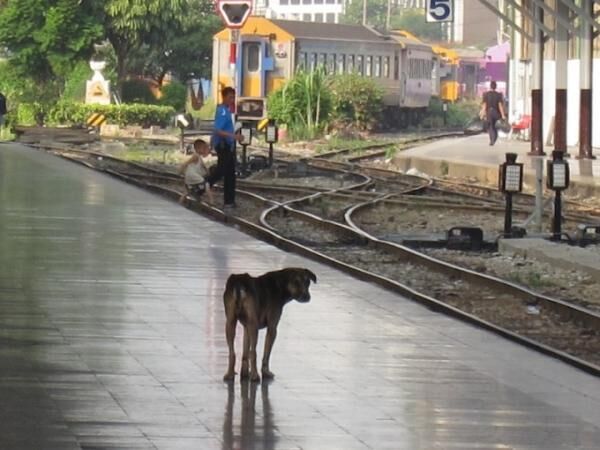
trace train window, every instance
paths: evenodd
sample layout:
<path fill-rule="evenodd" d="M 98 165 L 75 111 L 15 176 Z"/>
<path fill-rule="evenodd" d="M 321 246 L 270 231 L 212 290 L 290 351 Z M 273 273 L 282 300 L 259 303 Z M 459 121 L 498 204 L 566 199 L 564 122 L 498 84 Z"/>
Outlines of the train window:
<path fill-rule="evenodd" d="M 296 5 L 300 4 L 300 0 L 290 0 L 290 2 L 292 5 Z"/>
<path fill-rule="evenodd" d="M 385 56 L 383 60 L 383 77 L 388 78 L 390 77 L 390 69 L 389 65 L 390 61 L 390 57 L 389 56 Z"/>
<path fill-rule="evenodd" d="M 324 53 L 320 53 L 319 56 L 318 65 L 326 69 L 327 59 L 327 55 Z"/>
<path fill-rule="evenodd" d="M 260 59 L 260 44 L 256 43 L 246 43 L 244 47 L 246 51 L 245 59 L 248 72 L 254 72 L 258 71 L 259 67 Z"/>
<path fill-rule="evenodd" d="M 329 4 L 334 4 L 335 2 L 335 0 L 326 0 L 326 3 Z"/>
<path fill-rule="evenodd" d="M 311 71 L 315 69 L 317 65 L 317 61 L 318 57 L 317 58 L 317 53 L 313 53 L 311 54 L 310 69 Z"/>
<path fill-rule="evenodd" d="M 399 53 L 397 52 L 395 52 L 394 59 L 394 80 L 399 80 L 399 63 L 400 65 L 399 57 Z"/>
<path fill-rule="evenodd" d="M 338 55 L 337 58 L 337 73 L 342 74 L 345 72 L 345 55 Z"/>
<path fill-rule="evenodd" d="M 336 66 L 336 55 L 334 54 L 330 54 L 328 60 L 328 73 L 331 74 L 335 74 Z"/>
<path fill-rule="evenodd" d="M 347 60 L 347 72 L 349 73 L 353 73 L 355 69 L 355 59 L 354 55 L 348 55 Z"/>
<path fill-rule="evenodd" d="M 374 76 L 377 77 L 381 77 L 381 69 L 382 57 L 380 56 L 376 56 L 378 57 L 375 57 Z"/>
<path fill-rule="evenodd" d="M 314 3 L 317 4 L 323 4 L 324 2 L 324 0 L 314 0 Z"/>
<path fill-rule="evenodd" d="M 323 14 L 321 13 L 315 13 L 315 17 L 314 21 L 317 22 L 323 22 Z"/>
<path fill-rule="evenodd" d="M 280 5 L 288 5 L 289 1 L 290 0 L 280 0 Z M 284 17 L 285 16 L 281 15 L 282 16 Z"/>
<path fill-rule="evenodd" d="M 371 77 L 373 74 L 372 68 L 373 66 L 373 62 L 372 64 L 373 57 L 369 55 L 369 56 L 366 57 L 365 70 L 365 76 Z"/>
<path fill-rule="evenodd" d="M 361 55 L 357 55 L 356 58 L 356 71 L 359 75 L 363 75 L 364 71 L 363 70 L 363 56 Z"/>
<path fill-rule="evenodd" d="M 302 4 L 306 4 L 308 5 L 312 4 L 312 0 L 302 0 Z"/>
<path fill-rule="evenodd" d="M 310 22 L 312 19 L 312 15 L 310 14 L 305 14 L 307 13 L 303 14 L 303 21 Z"/>
<path fill-rule="evenodd" d="M 335 13 L 327 13 L 326 16 L 326 22 L 329 23 L 335 23 Z"/>
<path fill-rule="evenodd" d="M 298 57 L 298 62 L 297 66 L 298 70 L 303 70 L 303 71 L 307 69 L 307 56 L 308 56 L 306 52 L 299 52 Z"/>

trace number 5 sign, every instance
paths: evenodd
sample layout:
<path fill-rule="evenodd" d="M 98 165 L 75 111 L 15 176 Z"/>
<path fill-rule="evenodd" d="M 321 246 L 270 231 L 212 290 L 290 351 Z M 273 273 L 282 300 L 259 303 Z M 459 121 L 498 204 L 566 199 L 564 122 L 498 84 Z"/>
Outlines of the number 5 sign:
<path fill-rule="evenodd" d="M 426 14 L 426 22 L 453 22 L 453 0 L 426 0 L 427 7 Z"/>

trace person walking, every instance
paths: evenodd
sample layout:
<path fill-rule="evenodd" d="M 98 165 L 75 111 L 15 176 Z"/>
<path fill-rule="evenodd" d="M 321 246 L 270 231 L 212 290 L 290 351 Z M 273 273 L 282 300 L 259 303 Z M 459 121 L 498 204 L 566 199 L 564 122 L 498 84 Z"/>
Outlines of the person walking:
<path fill-rule="evenodd" d="M 497 85 L 496 81 L 491 81 L 490 86 L 490 90 L 484 93 L 481 106 L 480 117 L 482 120 L 487 121 L 487 125 L 490 141 L 489 145 L 493 146 L 496 142 L 498 135 L 496 123 L 499 119 L 505 119 L 506 117 L 503 97 L 501 93 L 496 91 Z"/>
<path fill-rule="evenodd" d="M 217 153 L 217 166 L 215 171 L 206 178 L 211 187 L 223 177 L 224 201 L 224 209 L 227 210 L 235 207 L 235 197 L 236 177 L 235 173 L 236 155 L 236 150 L 235 146 L 236 142 L 242 140 L 242 136 L 235 133 L 233 115 L 231 111 L 235 104 L 235 90 L 231 87 L 226 87 L 221 91 L 222 99 L 222 103 L 216 108 L 212 144 Z"/>
<path fill-rule="evenodd" d="M 4 126 L 5 120 L 5 116 L 7 113 L 6 98 L 2 92 L 0 92 L 0 138 Z"/>

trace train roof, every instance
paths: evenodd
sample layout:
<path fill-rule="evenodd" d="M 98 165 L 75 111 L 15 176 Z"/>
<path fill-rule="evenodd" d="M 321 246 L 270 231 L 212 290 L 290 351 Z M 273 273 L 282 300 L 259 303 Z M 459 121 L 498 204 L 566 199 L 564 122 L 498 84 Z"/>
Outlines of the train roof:
<path fill-rule="evenodd" d="M 387 42 L 386 37 L 375 31 L 367 27 L 360 25 L 339 24 L 329 23 L 309 22 L 274 19 L 270 19 L 271 22 L 296 38 L 327 40 L 369 41 L 374 42 Z"/>
<path fill-rule="evenodd" d="M 432 46 L 420 40 L 412 35 L 405 35 L 401 32 L 391 30 L 389 37 L 399 44 L 404 48 L 408 47 L 419 48 L 419 49 L 433 51 Z"/>

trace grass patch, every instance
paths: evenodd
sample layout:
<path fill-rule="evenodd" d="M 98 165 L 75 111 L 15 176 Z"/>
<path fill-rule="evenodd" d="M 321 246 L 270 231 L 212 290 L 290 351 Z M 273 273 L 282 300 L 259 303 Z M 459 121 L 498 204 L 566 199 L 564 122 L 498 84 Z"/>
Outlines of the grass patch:
<path fill-rule="evenodd" d="M 120 151 L 112 152 L 119 157 L 129 161 L 143 163 L 159 163 L 171 165 L 180 165 L 188 157 L 181 152 L 178 147 L 174 146 L 151 145 L 139 144 L 133 144 Z"/>
<path fill-rule="evenodd" d="M 347 138 L 333 137 L 328 140 L 316 143 L 315 149 L 316 153 L 321 153 L 331 151 L 344 149 L 359 150 L 363 149 L 367 146 L 385 143 L 385 140 L 367 140 Z"/>
<path fill-rule="evenodd" d="M 522 285 L 527 286 L 533 289 L 538 289 L 551 286 L 552 284 L 551 280 L 543 279 L 539 273 L 530 271 L 528 272 L 510 272 L 507 277 L 509 280 Z"/>

